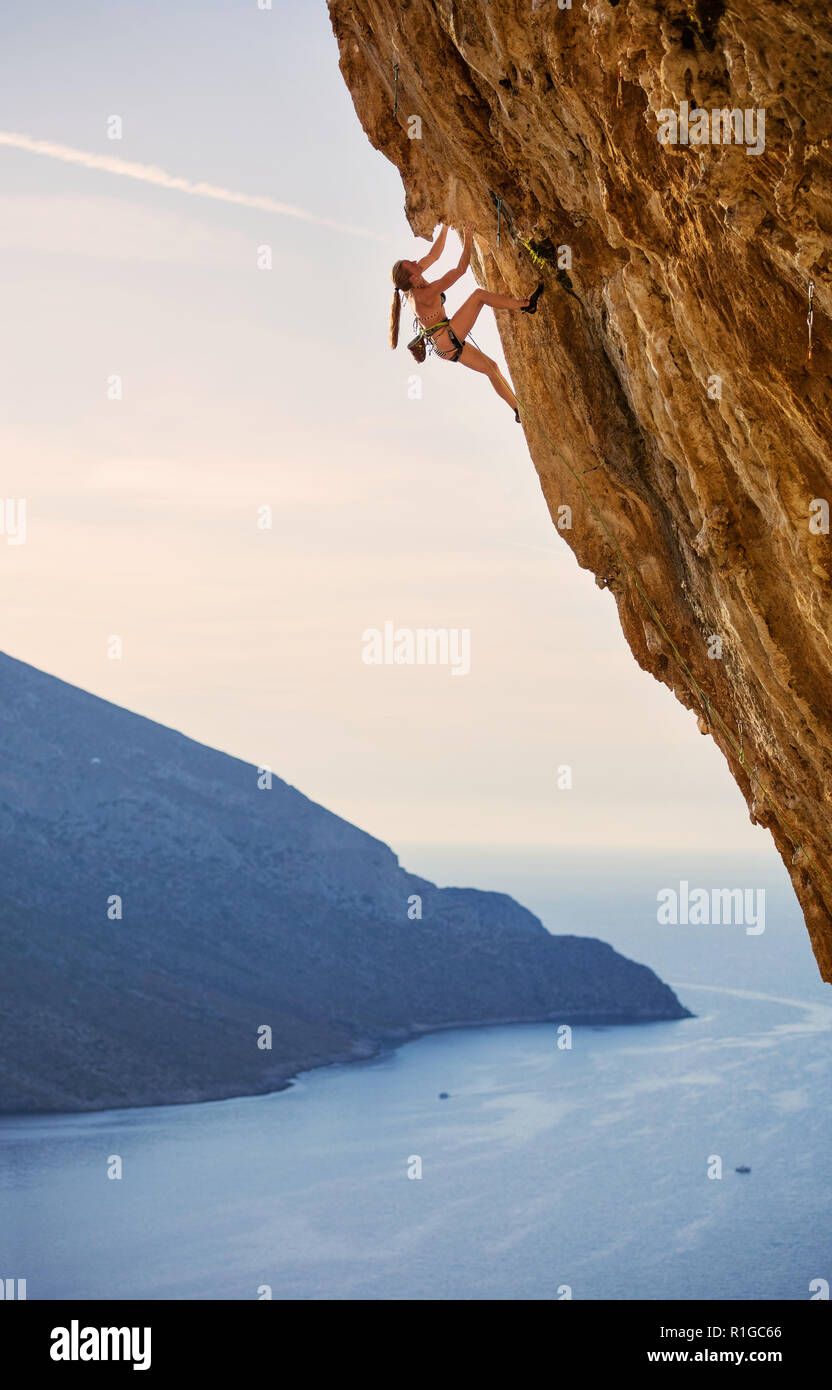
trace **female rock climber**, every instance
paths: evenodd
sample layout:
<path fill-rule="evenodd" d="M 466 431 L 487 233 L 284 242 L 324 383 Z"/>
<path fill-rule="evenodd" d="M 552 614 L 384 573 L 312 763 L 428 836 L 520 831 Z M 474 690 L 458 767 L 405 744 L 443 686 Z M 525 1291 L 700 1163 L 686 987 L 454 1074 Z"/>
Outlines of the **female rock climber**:
<path fill-rule="evenodd" d="M 541 282 L 530 297 L 523 300 L 477 288 L 450 319 L 446 318 L 443 304 L 446 290 L 463 276 L 469 265 L 472 240 L 472 229 L 465 227 L 462 254 L 456 268 L 434 281 L 424 279 L 424 271 L 438 260 L 444 250 L 448 228 L 444 225 L 429 252 L 419 260 L 399 260 L 393 266 L 392 277 L 395 288 L 390 321 L 390 341 L 393 348 L 397 347 L 402 293 L 410 303 L 420 327 L 417 337 L 409 346 L 419 361 L 424 361 L 424 341 L 429 342 L 437 356 L 451 362 L 460 362 L 473 370 L 487 375 L 496 393 L 512 407 L 518 424 L 520 420 L 517 399 L 494 361 L 465 340 L 483 307 L 488 306 L 496 310 L 519 310 L 533 315 L 544 287 Z"/>

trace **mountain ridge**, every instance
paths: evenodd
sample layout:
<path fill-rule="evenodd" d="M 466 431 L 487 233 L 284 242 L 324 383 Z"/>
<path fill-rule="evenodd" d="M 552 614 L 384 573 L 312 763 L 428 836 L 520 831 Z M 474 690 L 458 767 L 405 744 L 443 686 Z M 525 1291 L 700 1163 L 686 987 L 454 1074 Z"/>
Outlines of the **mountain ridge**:
<path fill-rule="evenodd" d="M 643 1021 L 689 1017 L 671 990 L 650 971 L 591 938 L 551 934 L 535 916 L 507 895 L 466 888 L 441 888 L 403 869 L 392 849 L 272 774 L 271 789 L 259 789 L 256 767 L 0 653 L 0 913 L 5 968 L 0 986 L 0 1112 L 97 1109 L 203 1100 L 278 1090 L 301 1069 L 372 1055 L 383 1047 L 441 1028 L 511 1022 Z M 271 1028 L 270 1049 L 258 1045 L 263 1027 Z"/>

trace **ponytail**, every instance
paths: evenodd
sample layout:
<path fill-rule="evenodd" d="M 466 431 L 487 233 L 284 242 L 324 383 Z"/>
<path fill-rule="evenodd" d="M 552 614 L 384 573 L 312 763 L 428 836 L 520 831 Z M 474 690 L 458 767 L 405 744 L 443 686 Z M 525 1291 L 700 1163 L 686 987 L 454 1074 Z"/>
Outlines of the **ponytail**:
<path fill-rule="evenodd" d="M 389 331 L 390 343 L 391 348 L 395 349 L 398 343 L 400 319 L 401 307 L 401 299 L 399 289 L 395 288 L 391 307 Z"/>
<path fill-rule="evenodd" d="M 398 342 L 401 307 L 401 299 L 400 294 L 406 294 L 410 290 L 412 274 L 404 262 L 400 260 L 395 262 L 392 268 L 391 277 L 395 288 L 390 317 L 390 346 L 395 349 Z"/>

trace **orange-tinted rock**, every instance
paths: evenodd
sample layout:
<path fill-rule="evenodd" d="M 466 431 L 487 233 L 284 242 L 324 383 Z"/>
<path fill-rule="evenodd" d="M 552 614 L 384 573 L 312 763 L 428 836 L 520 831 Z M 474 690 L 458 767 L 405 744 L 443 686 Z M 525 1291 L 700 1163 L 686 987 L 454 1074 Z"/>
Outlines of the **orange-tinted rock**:
<path fill-rule="evenodd" d="M 637 662 L 673 689 L 720 746 L 757 822 L 768 826 L 790 873 L 824 978 L 832 980 L 832 621 L 830 536 L 821 503 L 832 503 L 829 421 L 832 402 L 832 103 L 829 99 L 832 20 L 823 0 L 791 5 L 773 0 L 591 3 L 560 9 L 556 0 L 329 0 L 343 71 L 366 135 L 403 173 L 408 221 L 416 234 L 429 236 L 439 221 L 476 227 L 475 274 L 489 288 L 526 294 L 539 277 L 522 240 L 544 257 L 545 308 L 534 317 L 502 315 L 497 320 L 518 396 L 526 408 L 525 433 L 549 508 L 572 507 L 573 529 L 558 533 L 615 596 L 623 629 Z M 745 111 L 728 144 L 660 144 L 683 103 L 704 134 L 696 109 L 708 112 L 708 135 L 724 133 L 713 111 Z M 809 280 L 814 282 L 813 355 L 807 361 Z M 501 246 L 496 243 L 496 198 L 503 208 Z M 394 65 L 398 64 L 398 112 L 394 115 Z"/>

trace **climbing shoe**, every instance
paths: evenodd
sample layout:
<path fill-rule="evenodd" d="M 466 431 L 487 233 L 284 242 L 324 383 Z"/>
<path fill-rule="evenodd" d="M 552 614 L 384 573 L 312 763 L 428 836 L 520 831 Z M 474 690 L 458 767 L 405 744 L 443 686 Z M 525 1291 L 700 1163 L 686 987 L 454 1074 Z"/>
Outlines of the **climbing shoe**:
<path fill-rule="evenodd" d="M 521 311 L 530 314 L 535 314 L 538 300 L 544 289 L 544 283 L 540 282 L 530 297 L 530 301 L 528 305 L 523 307 Z"/>

